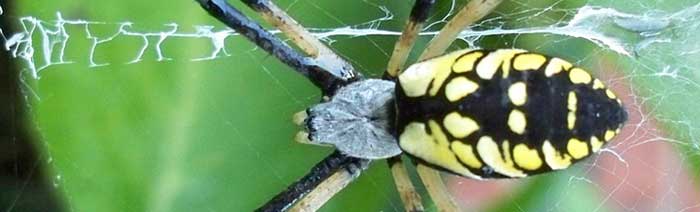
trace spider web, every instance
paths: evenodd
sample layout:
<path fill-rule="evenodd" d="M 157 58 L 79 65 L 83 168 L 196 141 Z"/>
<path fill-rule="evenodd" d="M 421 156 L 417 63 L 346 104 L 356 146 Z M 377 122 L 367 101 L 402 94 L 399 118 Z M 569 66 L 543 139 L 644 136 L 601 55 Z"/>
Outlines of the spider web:
<path fill-rule="evenodd" d="M 631 115 L 630 120 L 615 141 L 594 157 L 566 171 L 524 180 L 477 181 L 445 177 L 459 203 L 465 208 L 481 210 L 560 211 L 576 209 L 582 211 L 700 211 L 699 169 L 700 143 L 697 136 L 700 113 L 696 112 L 700 91 L 698 72 L 700 52 L 700 3 L 689 0 L 669 3 L 661 1 L 555 1 L 541 2 L 516 0 L 505 3 L 493 14 L 461 33 L 452 50 L 467 47 L 496 48 L 520 48 L 559 56 L 592 71 L 618 93 Z M 22 66 L 24 91 L 31 103 L 28 108 L 37 108 L 34 115 L 50 161 L 55 187 L 64 188 L 69 203 L 79 205 L 85 198 L 75 192 L 75 182 L 62 178 L 74 169 L 84 173 L 91 168 L 80 161 L 67 163 L 80 153 L 64 153 L 57 143 L 67 139 L 55 135 L 51 119 L 50 99 L 61 98 L 51 85 L 57 80 L 100 80 L 127 76 L 136 72 L 118 73 L 114 70 L 137 69 L 143 67 L 210 66 L 227 61 L 232 64 L 256 61 L 257 75 L 235 71 L 224 76 L 256 76 L 279 92 L 268 97 L 250 97 L 250 90 L 263 89 L 240 79 L 231 79 L 236 83 L 251 86 L 248 92 L 234 92 L 233 97 L 252 102 L 279 101 L 283 106 L 267 108 L 263 113 L 279 113 L 287 116 L 315 102 L 319 95 L 310 87 L 299 82 L 300 78 L 279 69 L 285 69 L 231 30 L 207 19 L 193 22 L 171 17 L 117 21 L 97 16 L 83 18 L 74 11 L 68 13 L 57 8 L 31 8 L 23 15 L 15 17 L 18 30 L 0 29 L 3 46 Z M 317 36 L 370 76 L 378 77 L 390 55 L 392 46 L 410 9 L 409 4 L 381 1 L 347 3 L 363 14 L 344 11 L 330 3 L 298 0 L 278 3 Z M 318 149 L 285 143 L 272 150 L 264 144 L 268 136 L 251 134 L 244 123 L 252 119 L 274 120 L 273 124 L 262 125 L 252 131 L 268 131 L 280 134 L 278 141 L 288 139 L 295 129 L 286 125 L 287 118 L 272 115 L 232 117 L 225 115 L 225 104 L 216 100 L 220 96 L 197 86 L 208 81 L 199 79 L 160 90 L 193 88 L 194 92 L 182 94 L 205 103 L 206 111 L 215 115 L 210 126 L 229 132 L 220 137 L 231 137 L 246 141 L 234 148 L 248 151 L 237 159 L 259 161 L 249 165 L 271 174 L 255 182 L 270 184 L 256 199 L 237 204 L 232 207 L 249 207 L 265 199 L 300 175 L 324 154 Z M 162 123 L 184 134 L 164 133 L 172 142 L 163 147 L 152 147 L 158 152 L 155 167 L 166 172 L 156 176 L 144 208 L 153 211 L 170 211 L 181 196 L 171 191 L 179 189 L 177 179 L 188 168 L 178 167 L 187 161 L 177 155 L 184 154 L 199 157 L 184 125 L 176 123 L 198 120 L 190 115 L 198 107 L 191 99 L 173 102 L 184 112 Z M 368 203 L 368 210 L 402 210 L 397 194 L 389 189 L 391 181 L 376 163 L 370 171 L 327 209 L 341 210 L 353 200 L 352 195 L 371 189 L 377 191 L 375 205 Z M 461 1 L 439 3 L 420 37 L 417 50 L 424 45 L 462 5 Z M 189 1 L 189 14 L 204 13 Z M 285 160 L 303 161 L 296 165 L 278 165 Z M 256 108 L 242 102 L 239 108 Z M 154 129 L 136 129 L 142 134 Z M 316 158 L 304 158 L 303 154 L 313 154 Z M 252 176 L 252 170 L 238 175 Z M 199 48 L 187 49 L 194 42 Z M 274 156 L 286 153 L 293 156 Z"/>

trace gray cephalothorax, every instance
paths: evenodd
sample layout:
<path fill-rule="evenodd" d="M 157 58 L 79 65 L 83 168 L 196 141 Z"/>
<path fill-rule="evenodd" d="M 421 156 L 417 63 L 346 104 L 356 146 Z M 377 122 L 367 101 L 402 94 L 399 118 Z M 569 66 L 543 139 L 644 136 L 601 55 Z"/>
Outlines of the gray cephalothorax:
<path fill-rule="evenodd" d="M 377 159 L 386 158 L 400 154 L 401 150 L 391 132 L 390 120 L 394 105 L 393 100 L 394 83 L 390 81 L 370 79 L 353 83 L 340 89 L 330 101 L 316 105 L 294 118 L 297 123 L 304 123 L 305 130 L 296 135 L 299 142 L 321 145 L 332 145 L 344 154 L 358 158 Z"/>

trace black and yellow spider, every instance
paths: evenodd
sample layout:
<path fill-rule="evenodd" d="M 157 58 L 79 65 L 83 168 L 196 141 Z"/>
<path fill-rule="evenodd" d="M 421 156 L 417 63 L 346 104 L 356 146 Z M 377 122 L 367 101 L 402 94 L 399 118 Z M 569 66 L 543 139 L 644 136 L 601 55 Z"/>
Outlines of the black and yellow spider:
<path fill-rule="evenodd" d="M 617 134 L 627 118 L 627 114 L 615 94 L 587 72 L 561 59 L 516 49 L 482 50 L 462 50 L 442 55 L 461 30 L 487 14 L 501 2 L 500 0 L 472 0 L 452 18 L 429 44 L 417 63 L 403 70 L 402 66 L 435 0 L 416 0 L 408 22 L 394 49 L 384 79 L 365 79 L 348 63 L 320 42 L 273 3 L 265 0 L 242 0 L 245 4 L 262 14 L 264 18 L 284 32 L 307 56 L 300 54 L 239 12 L 224 0 L 198 0 L 202 7 L 215 17 L 306 77 L 321 89 L 324 95 L 323 102 L 295 115 L 293 120 L 305 129 L 296 135 L 299 142 L 333 146 L 338 150 L 313 167 L 310 173 L 258 209 L 260 211 L 314 211 L 358 176 L 371 160 L 388 158 L 396 184 L 407 211 L 422 211 L 423 207 L 399 157 L 404 152 L 416 161 L 418 173 L 441 212 L 458 210 L 447 194 L 436 169 L 475 179 L 500 178 L 519 178 L 566 168 L 599 150 Z"/>

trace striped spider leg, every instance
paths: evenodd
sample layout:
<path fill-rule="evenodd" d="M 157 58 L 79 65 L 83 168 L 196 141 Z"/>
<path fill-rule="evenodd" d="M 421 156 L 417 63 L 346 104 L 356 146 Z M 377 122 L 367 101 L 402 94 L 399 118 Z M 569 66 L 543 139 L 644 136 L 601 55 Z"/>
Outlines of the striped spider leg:
<path fill-rule="evenodd" d="M 247 5 L 259 13 L 266 21 L 282 31 L 288 37 L 303 51 L 315 59 L 319 66 L 323 67 L 325 70 L 332 71 L 334 75 L 346 78 L 356 78 L 361 77 L 360 73 L 355 71 L 351 64 L 339 56 L 319 40 L 276 5 L 272 2 L 268 0 L 241 0 Z"/>
<path fill-rule="evenodd" d="M 247 17 L 238 10 L 224 0 L 197 0 L 200 5 L 212 16 L 232 28 L 262 49 L 266 51 L 307 78 L 323 91 L 323 95 L 328 96 L 333 94 L 338 88 L 357 80 L 361 77 L 348 63 L 342 60 L 324 46 L 317 41 L 304 43 L 301 45 L 304 51 L 311 53 L 311 57 L 306 57 L 294 50 L 289 46 L 278 38 Z M 302 27 L 282 27 L 283 31 L 290 34 L 296 33 L 301 35 L 308 34 Z M 297 23 L 283 13 L 278 16 L 287 18 L 279 22 L 273 22 L 277 25 L 294 25 Z M 273 4 L 268 2 L 266 3 L 248 3 L 252 7 L 262 11 L 264 7 Z M 309 34 L 299 39 L 306 39 L 313 38 Z M 269 7 L 276 9 L 277 13 L 282 12 L 276 7 Z M 293 40 L 297 42 L 298 38 Z M 313 53 L 314 49 L 317 53 Z"/>

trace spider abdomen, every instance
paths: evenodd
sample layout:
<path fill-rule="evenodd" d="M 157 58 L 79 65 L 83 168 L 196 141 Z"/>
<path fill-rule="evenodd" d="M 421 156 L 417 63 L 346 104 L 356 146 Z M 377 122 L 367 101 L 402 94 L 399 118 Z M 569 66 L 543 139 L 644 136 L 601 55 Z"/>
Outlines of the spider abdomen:
<path fill-rule="evenodd" d="M 589 73 L 561 59 L 516 49 L 491 50 L 462 50 L 412 65 L 399 76 L 396 88 L 396 136 L 404 152 L 437 167 L 467 177 L 484 178 L 521 177 L 565 168 L 597 151 L 619 131 L 627 117 L 619 99 L 597 79 L 593 78 Z"/>

